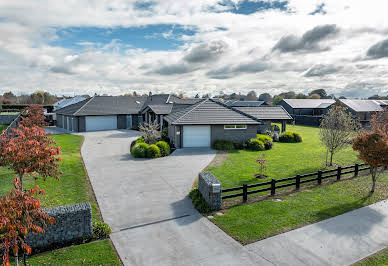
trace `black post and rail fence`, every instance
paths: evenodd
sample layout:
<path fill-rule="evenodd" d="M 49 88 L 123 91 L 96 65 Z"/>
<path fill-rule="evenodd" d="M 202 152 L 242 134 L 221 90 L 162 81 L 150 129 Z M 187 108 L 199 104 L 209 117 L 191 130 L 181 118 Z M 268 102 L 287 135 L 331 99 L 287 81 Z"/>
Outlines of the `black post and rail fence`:
<path fill-rule="evenodd" d="M 222 189 L 222 199 L 226 199 L 242 197 L 243 201 L 246 202 L 249 195 L 267 192 L 272 196 L 276 195 L 276 190 L 279 189 L 289 187 L 295 187 L 295 190 L 299 190 L 301 186 L 306 183 L 317 182 L 318 185 L 321 185 L 323 180 L 335 177 L 338 182 L 345 175 L 354 174 L 354 178 L 358 176 L 360 172 L 365 171 L 371 168 L 366 164 L 355 164 L 355 165 L 344 167 L 339 167 L 336 169 L 329 170 L 319 171 L 315 173 L 311 173 L 282 179 L 273 179 L 269 181 L 256 184 L 243 184 L 243 186 L 235 187 L 227 189 Z M 230 194 L 230 192 L 234 192 L 236 191 L 239 193 Z"/>

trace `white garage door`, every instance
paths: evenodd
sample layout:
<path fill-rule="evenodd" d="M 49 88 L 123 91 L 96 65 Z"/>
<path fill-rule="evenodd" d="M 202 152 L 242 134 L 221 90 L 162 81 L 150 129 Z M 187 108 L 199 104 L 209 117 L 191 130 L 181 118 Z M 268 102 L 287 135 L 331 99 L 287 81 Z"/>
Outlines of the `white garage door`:
<path fill-rule="evenodd" d="M 210 126 L 183 126 L 183 147 L 210 147 L 210 139 L 211 133 Z"/>
<path fill-rule="evenodd" d="M 117 129 L 117 116 L 87 116 L 86 119 L 86 131 L 91 131 L 108 130 Z"/>

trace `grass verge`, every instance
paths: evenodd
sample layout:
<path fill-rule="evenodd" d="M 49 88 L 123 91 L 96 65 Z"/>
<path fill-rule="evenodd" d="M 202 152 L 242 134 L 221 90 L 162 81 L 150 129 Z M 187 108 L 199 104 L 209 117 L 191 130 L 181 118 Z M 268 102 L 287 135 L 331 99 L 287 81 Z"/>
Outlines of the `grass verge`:
<path fill-rule="evenodd" d="M 388 248 L 386 248 L 381 251 L 374 254 L 354 264 L 354 266 L 373 266 L 384 265 L 388 265 Z"/>

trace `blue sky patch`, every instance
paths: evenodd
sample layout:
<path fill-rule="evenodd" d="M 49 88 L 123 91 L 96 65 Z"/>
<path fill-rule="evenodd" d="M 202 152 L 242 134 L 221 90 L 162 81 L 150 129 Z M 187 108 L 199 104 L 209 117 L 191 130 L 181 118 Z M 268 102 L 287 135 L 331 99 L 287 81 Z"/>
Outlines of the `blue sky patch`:
<path fill-rule="evenodd" d="M 271 2 L 263 1 L 253 1 L 245 0 L 236 4 L 229 0 L 225 0 L 221 2 L 218 4 L 229 8 L 228 10 L 233 13 L 240 14 L 248 15 L 253 13 L 267 10 L 272 9 L 277 9 L 283 11 L 287 11 L 287 9 L 288 1 L 275 1 Z"/>
<path fill-rule="evenodd" d="M 182 37 L 183 35 L 192 36 L 197 32 L 194 28 L 186 28 L 179 25 L 167 24 L 163 24 L 159 25 L 150 25 L 142 27 L 131 27 L 127 28 L 121 27 L 110 28 L 84 27 L 58 28 L 56 33 L 58 38 L 49 44 L 77 50 L 92 46 L 100 48 L 110 43 L 114 40 L 127 48 L 140 48 L 148 50 L 172 50 L 184 44 Z"/>
<path fill-rule="evenodd" d="M 309 14 L 312 15 L 319 14 L 323 14 L 323 15 L 327 13 L 324 9 L 325 5 L 325 3 L 322 3 L 318 5 L 316 9 L 317 10 L 315 10 L 311 13 Z"/>

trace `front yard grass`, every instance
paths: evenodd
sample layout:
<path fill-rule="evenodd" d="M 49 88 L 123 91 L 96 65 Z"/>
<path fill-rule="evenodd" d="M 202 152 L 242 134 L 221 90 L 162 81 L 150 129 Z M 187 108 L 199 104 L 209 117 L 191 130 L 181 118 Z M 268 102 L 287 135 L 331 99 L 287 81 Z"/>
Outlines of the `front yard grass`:
<path fill-rule="evenodd" d="M 48 178 L 44 181 L 41 177 L 36 180 L 32 177 L 28 176 L 24 177 L 24 185 L 27 190 L 37 185 L 41 188 L 45 190 L 46 194 L 40 197 L 41 201 L 43 207 L 54 207 L 64 205 L 70 205 L 83 202 L 90 202 L 92 207 L 93 221 L 100 221 L 99 213 L 97 204 L 90 186 L 88 180 L 85 168 L 84 168 L 80 152 L 80 148 L 84 137 L 75 135 L 66 134 L 62 135 L 53 135 L 52 137 L 61 148 L 62 154 L 61 153 L 62 160 L 60 163 L 60 169 L 63 173 L 60 175 L 61 179 L 59 181 L 52 178 Z M 120 264 L 120 262 L 116 263 L 111 263 L 113 257 L 118 262 L 117 255 L 109 240 L 104 240 L 58 250 L 38 255 L 28 260 L 29 263 L 36 265 L 43 264 L 39 260 L 45 260 L 46 264 L 61 265 L 76 265 L 81 264 L 85 259 L 85 263 L 98 265 L 103 264 Z M 0 196 L 8 193 L 13 187 L 13 180 L 15 176 L 10 170 L 0 167 Z"/>
<path fill-rule="evenodd" d="M 0 135 L 8 126 L 9 125 L 0 124 Z"/>
<path fill-rule="evenodd" d="M 388 265 L 388 247 L 387 249 L 383 249 L 383 250 L 372 255 L 354 264 L 354 266 L 371 266 L 384 265 Z"/>
<path fill-rule="evenodd" d="M 318 187 L 306 188 L 291 194 L 275 195 L 275 197 L 251 203 L 237 205 L 223 210 L 224 216 L 214 216 L 213 222 L 234 238 L 244 244 L 250 243 L 284 232 L 347 212 L 388 198 L 388 173 L 386 172 L 379 178 L 376 191 L 372 196 L 369 192 L 371 187 L 371 177 L 367 175 Z M 222 182 L 222 188 L 226 188 L 261 182 L 252 176 L 259 172 L 258 165 L 255 161 L 261 153 L 265 153 L 268 161 L 266 174 L 271 178 L 279 179 L 293 176 L 300 174 L 315 172 L 320 169 L 324 169 L 325 155 L 325 149 L 319 141 L 319 128 L 296 126 L 289 126 L 288 130 L 302 133 L 303 143 L 275 143 L 272 150 L 263 152 L 241 151 L 232 151 L 223 164 L 207 168 Z M 335 155 L 334 163 L 344 166 L 353 164 L 359 161 L 355 152 L 350 147 Z"/>

